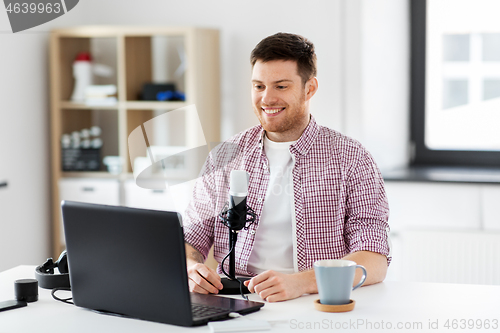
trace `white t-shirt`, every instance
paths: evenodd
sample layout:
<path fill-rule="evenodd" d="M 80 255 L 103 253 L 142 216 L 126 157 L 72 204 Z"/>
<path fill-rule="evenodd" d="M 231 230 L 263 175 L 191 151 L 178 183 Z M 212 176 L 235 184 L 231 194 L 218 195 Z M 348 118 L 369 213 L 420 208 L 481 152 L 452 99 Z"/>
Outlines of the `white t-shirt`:
<path fill-rule="evenodd" d="M 264 135 L 264 149 L 269 162 L 270 172 L 270 179 L 264 202 L 263 209 L 255 237 L 255 242 L 248 263 L 248 270 L 258 274 L 270 269 L 284 273 L 292 273 L 297 271 L 296 266 L 294 241 L 295 237 L 293 183 L 292 171 L 294 162 L 288 148 L 296 142 L 272 142 Z"/>

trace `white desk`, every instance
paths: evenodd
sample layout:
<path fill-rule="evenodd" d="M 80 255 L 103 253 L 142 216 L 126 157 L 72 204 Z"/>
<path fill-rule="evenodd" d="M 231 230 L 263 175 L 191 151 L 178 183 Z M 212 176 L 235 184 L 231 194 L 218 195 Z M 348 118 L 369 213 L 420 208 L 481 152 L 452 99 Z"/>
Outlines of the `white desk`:
<path fill-rule="evenodd" d="M 313 302 L 319 295 L 307 295 L 294 300 L 277 303 L 267 303 L 260 311 L 235 320 L 248 320 L 289 321 L 273 325 L 272 332 L 324 332 L 339 331 L 343 332 L 386 331 L 400 332 L 407 331 L 424 332 L 428 331 L 437 332 L 445 331 L 454 332 L 487 332 L 500 331 L 500 286 L 389 282 L 361 288 L 353 292 L 352 298 L 356 300 L 356 306 L 352 312 L 342 313 L 324 313 L 314 310 Z M 0 333 L 11 332 L 70 332 L 74 333 L 103 332 L 158 332 L 209 331 L 207 326 L 188 328 L 104 315 L 53 300 L 49 290 L 39 289 L 39 300 L 23 308 L 0 312 Z M 0 273 L 0 301 L 14 299 L 14 280 L 24 278 L 34 278 L 34 266 L 21 266 Z M 468 329 L 468 323 L 459 320 L 481 320 L 474 323 L 474 329 Z M 250 295 L 251 300 L 260 300 L 258 296 Z M 489 320 L 490 329 L 485 329 L 486 320 Z M 431 323 L 434 328 L 437 323 L 439 329 L 428 329 Z M 483 325 L 483 329 L 477 329 L 478 322 Z M 465 323 L 466 330 L 459 329 Z M 444 326 L 448 319 L 449 329 Z"/>

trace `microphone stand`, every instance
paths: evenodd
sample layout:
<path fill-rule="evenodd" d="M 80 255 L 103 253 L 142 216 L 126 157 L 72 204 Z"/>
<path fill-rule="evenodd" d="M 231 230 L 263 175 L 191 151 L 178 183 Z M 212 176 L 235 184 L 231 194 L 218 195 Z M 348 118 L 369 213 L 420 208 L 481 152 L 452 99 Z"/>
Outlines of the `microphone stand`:
<path fill-rule="evenodd" d="M 228 229 L 229 233 L 229 246 L 230 250 L 229 257 L 229 268 L 228 277 L 220 279 L 223 285 L 223 289 L 218 293 L 221 294 L 233 295 L 242 293 L 246 294 L 250 293 L 247 287 L 241 283 L 251 278 L 236 278 L 235 269 L 235 247 L 237 240 L 238 235 L 238 231 L 234 230 Z"/>
<path fill-rule="evenodd" d="M 229 234 L 229 249 L 233 249 L 230 253 L 229 270 L 229 274 L 231 277 L 235 277 L 235 247 L 237 240 L 238 232 L 233 230 L 229 229 L 228 228 Z"/>
<path fill-rule="evenodd" d="M 227 203 L 224 207 L 219 216 L 221 222 L 228 228 L 229 252 L 221 263 L 221 267 L 226 277 L 221 279 L 224 288 L 218 293 L 221 294 L 233 295 L 238 294 L 246 294 L 250 293 L 247 287 L 242 283 L 251 278 L 236 278 L 235 269 L 235 248 L 239 230 L 244 229 L 248 229 L 248 227 L 256 221 L 256 215 L 251 208 L 246 205 L 246 199 L 235 207 L 228 209 Z M 229 273 L 226 273 L 224 269 L 224 262 L 229 255 Z M 244 215 L 240 213 L 244 211 Z M 244 207 L 243 211 L 240 209 Z M 249 216 L 247 220 L 247 215 Z M 247 225 L 245 224 L 251 222 Z"/>

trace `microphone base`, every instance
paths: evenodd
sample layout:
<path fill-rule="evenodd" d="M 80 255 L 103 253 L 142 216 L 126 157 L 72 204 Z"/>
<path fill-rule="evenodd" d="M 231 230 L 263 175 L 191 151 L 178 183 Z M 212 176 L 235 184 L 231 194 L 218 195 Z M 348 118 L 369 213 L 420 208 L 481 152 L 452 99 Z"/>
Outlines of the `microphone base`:
<path fill-rule="evenodd" d="M 227 278 L 222 278 L 221 281 L 223 285 L 223 289 L 219 291 L 219 294 L 232 295 L 236 295 L 241 294 L 239 281 L 247 281 L 245 280 L 250 280 L 250 278 L 237 278 L 238 281 L 234 280 L 231 280 Z M 246 286 L 242 285 L 243 294 L 249 294 L 250 292 Z"/>

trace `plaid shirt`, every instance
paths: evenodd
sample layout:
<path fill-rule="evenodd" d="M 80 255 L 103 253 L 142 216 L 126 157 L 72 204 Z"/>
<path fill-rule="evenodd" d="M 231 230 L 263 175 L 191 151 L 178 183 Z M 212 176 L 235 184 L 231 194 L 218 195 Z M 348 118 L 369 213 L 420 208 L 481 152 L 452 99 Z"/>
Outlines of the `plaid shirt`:
<path fill-rule="evenodd" d="M 294 185 L 294 198 L 296 226 L 297 260 L 299 271 L 310 270 L 316 260 L 339 259 L 350 253 L 366 250 L 389 256 L 388 231 L 389 208 L 382 177 L 371 155 L 360 143 L 331 129 L 318 125 L 312 116 L 310 122 L 296 143 L 289 147 L 295 161 L 292 173 Z M 268 162 L 263 149 L 263 128 L 259 125 L 238 134 L 212 151 L 206 161 L 201 176 L 196 182 L 192 199 L 184 215 L 184 231 L 185 241 L 194 247 L 206 258 L 210 248 L 214 244 L 214 257 L 219 262 L 218 273 L 222 272 L 219 264 L 228 252 L 228 230 L 217 218 L 228 199 L 230 170 L 246 170 L 250 176 L 247 203 L 260 217 L 270 176 Z M 256 223 L 240 231 L 235 248 L 236 275 L 256 275 L 246 269 L 258 229 L 259 217 Z M 224 263 L 227 272 L 229 259 Z"/>

